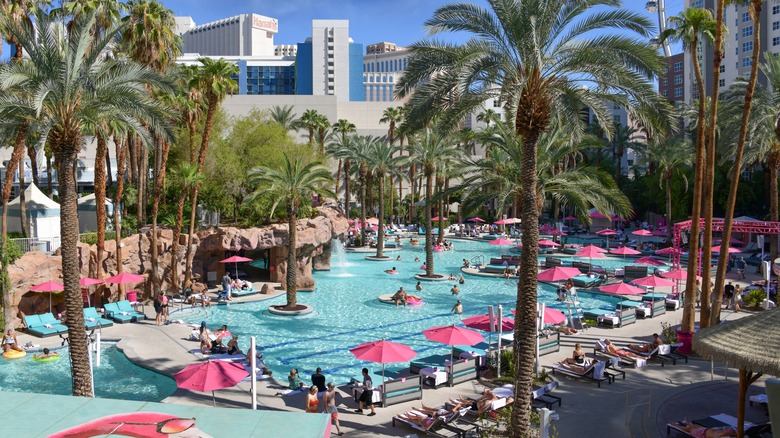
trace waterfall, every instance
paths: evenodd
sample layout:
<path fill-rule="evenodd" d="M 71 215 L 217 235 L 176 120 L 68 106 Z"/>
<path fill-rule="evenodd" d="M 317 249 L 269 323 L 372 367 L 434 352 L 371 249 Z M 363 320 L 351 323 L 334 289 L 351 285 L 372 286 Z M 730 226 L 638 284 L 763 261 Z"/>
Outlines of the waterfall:
<path fill-rule="evenodd" d="M 345 277 L 351 276 L 354 274 L 349 273 L 347 268 L 355 265 L 348 261 L 346 251 L 343 243 L 338 239 L 333 239 L 331 243 L 330 276 Z"/>

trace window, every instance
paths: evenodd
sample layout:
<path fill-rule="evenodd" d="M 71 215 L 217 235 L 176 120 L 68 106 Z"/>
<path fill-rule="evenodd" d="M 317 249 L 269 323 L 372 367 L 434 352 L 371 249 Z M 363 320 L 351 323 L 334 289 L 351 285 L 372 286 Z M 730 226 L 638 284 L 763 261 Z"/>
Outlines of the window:
<path fill-rule="evenodd" d="M 773 37 L 772 41 L 772 45 L 775 46 L 776 46 L 780 45 L 780 37 Z"/>
<path fill-rule="evenodd" d="M 620 124 L 621 122 L 621 116 L 619 115 L 613 115 L 613 120 L 615 124 Z"/>
<path fill-rule="evenodd" d="M 674 83 L 675 85 L 679 85 L 683 83 L 683 75 L 681 74 L 679 74 L 674 76 Z"/>
<path fill-rule="evenodd" d="M 675 62 L 673 66 L 673 71 L 676 72 L 681 72 L 683 68 L 683 63 L 681 62 Z"/>
<path fill-rule="evenodd" d="M 719 86 L 721 87 L 725 87 L 725 79 L 719 79 Z"/>
<path fill-rule="evenodd" d="M 751 67 L 752 63 L 752 59 L 748 57 L 746 57 L 742 59 L 742 67 L 745 68 Z"/>
<path fill-rule="evenodd" d="M 752 52 L 753 48 L 753 42 L 751 41 L 747 41 L 749 42 L 744 42 L 742 45 L 742 51 L 743 53 L 748 52 Z"/>
<path fill-rule="evenodd" d="M 772 29 L 773 31 L 780 30 L 780 21 L 774 21 L 772 24 Z"/>
<path fill-rule="evenodd" d="M 743 23 L 749 21 L 750 21 L 750 17 L 748 12 L 743 12 L 741 15 L 741 20 Z"/>
<path fill-rule="evenodd" d="M 772 14 L 775 15 L 780 14 L 780 5 L 774 5 L 772 8 Z"/>
<path fill-rule="evenodd" d="M 666 66 L 663 69 L 663 73 L 666 74 L 664 73 L 668 73 L 669 69 L 668 66 Z"/>
<path fill-rule="evenodd" d="M 683 93 L 683 88 L 681 87 L 676 87 L 674 90 L 674 97 L 682 97 Z"/>
<path fill-rule="evenodd" d="M 749 37 L 753 36 L 753 26 L 751 25 L 752 26 L 747 26 L 742 29 L 742 37 Z"/>
<path fill-rule="evenodd" d="M 663 86 L 667 86 L 668 84 L 668 78 L 664 77 L 662 80 L 662 84 Z"/>
<path fill-rule="evenodd" d="M 739 56 L 737 55 L 739 55 L 739 48 L 737 47 L 735 47 L 735 55 Z"/>
<path fill-rule="evenodd" d="M 668 92 L 667 90 L 663 90 L 662 94 L 664 97 L 668 97 Z"/>
<path fill-rule="evenodd" d="M 634 160 L 630 159 L 627 159 L 627 165 L 629 166 L 633 166 L 634 164 Z"/>
<path fill-rule="evenodd" d="M 691 7 L 696 8 L 702 8 L 703 6 L 703 0 L 695 0 L 691 3 Z"/>
<path fill-rule="evenodd" d="M 725 73 L 725 65 L 723 64 L 721 64 L 720 69 L 720 73 Z"/>

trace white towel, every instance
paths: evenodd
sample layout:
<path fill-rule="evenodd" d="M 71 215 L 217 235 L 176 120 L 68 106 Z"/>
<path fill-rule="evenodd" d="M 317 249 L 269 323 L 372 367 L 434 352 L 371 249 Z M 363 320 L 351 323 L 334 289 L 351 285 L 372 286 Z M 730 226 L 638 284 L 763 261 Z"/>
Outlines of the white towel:
<path fill-rule="evenodd" d="M 49 328 L 49 329 L 53 328 L 53 325 L 51 324 L 45 324 L 44 326 L 45 328 Z"/>

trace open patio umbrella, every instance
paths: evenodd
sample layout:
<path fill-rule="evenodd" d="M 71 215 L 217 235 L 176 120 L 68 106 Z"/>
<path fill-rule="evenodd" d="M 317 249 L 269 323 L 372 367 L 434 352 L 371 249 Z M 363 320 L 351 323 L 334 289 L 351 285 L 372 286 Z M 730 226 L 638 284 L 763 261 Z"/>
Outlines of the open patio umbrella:
<path fill-rule="evenodd" d="M 596 210 L 592 213 L 588 214 L 591 219 L 607 219 L 608 217 L 602 213 Z"/>
<path fill-rule="evenodd" d="M 385 378 L 385 364 L 396 362 L 406 362 L 412 359 L 417 354 L 411 347 L 401 344 L 383 340 L 380 341 L 368 342 L 351 349 L 350 352 L 358 359 L 382 364 L 382 381 L 384 384 Z"/>
<path fill-rule="evenodd" d="M 379 221 L 377 218 L 374 217 L 366 219 L 366 223 L 369 224 L 374 225 L 378 225 Z"/>
<path fill-rule="evenodd" d="M 674 255 L 681 254 L 681 251 L 673 247 L 668 247 L 655 251 L 655 254 L 660 255 Z"/>
<path fill-rule="evenodd" d="M 431 219 L 433 221 L 438 221 L 441 219 L 437 216 Z M 446 217 L 442 217 L 441 220 L 446 221 L 449 219 Z"/>
<path fill-rule="evenodd" d="M 653 266 L 663 266 L 666 264 L 649 256 L 644 256 L 633 261 L 632 263 L 635 264 L 641 264 Z"/>
<path fill-rule="evenodd" d="M 599 287 L 599 291 L 612 294 L 621 295 L 642 295 L 646 293 L 644 289 L 622 282 L 604 286 Z"/>
<path fill-rule="evenodd" d="M 557 325 L 567 320 L 566 316 L 560 311 L 544 306 L 544 312 L 542 318 L 542 325 Z M 512 314 L 516 314 L 516 310 L 512 310 Z"/>
<path fill-rule="evenodd" d="M 512 224 L 511 219 L 501 219 L 503 220 L 495 221 L 494 224 L 499 225 L 503 225 Z"/>
<path fill-rule="evenodd" d="M 597 235 L 601 236 L 605 236 L 607 239 L 607 248 L 611 247 L 610 246 L 609 241 L 610 237 L 618 235 L 616 234 L 618 233 L 614 230 L 609 228 L 606 228 L 596 232 Z"/>
<path fill-rule="evenodd" d="M 687 280 L 687 270 L 679 269 L 668 271 L 668 272 L 661 273 L 661 276 L 668 279 L 679 280 Z M 701 276 L 697 275 L 696 278 L 701 280 Z"/>
<path fill-rule="evenodd" d="M 732 247 L 728 247 L 728 253 L 730 254 L 737 253 L 741 253 L 742 251 L 740 249 Z M 716 253 L 720 252 L 720 246 L 714 246 L 711 248 L 711 252 Z"/>
<path fill-rule="evenodd" d="M 479 330 L 486 331 L 492 331 L 490 324 L 490 314 L 483 314 L 466 318 L 462 320 L 462 323 L 468 327 Z M 504 317 L 501 322 L 502 324 L 502 332 L 508 332 L 514 330 L 514 321 L 510 318 Z"/>
<path fill-rule="evenodd" d="M 103 281 L 107 283 L 118 284 L 125 284 L 138 283 L 144 281 L 145 277 L 141 275 L 123 272 L 123 273 L 110 277 Z"/>
<path fill-rule="evenodd" d="M 478 217 L 474 217 L 467 219 L 467 223 L 468 222 L 485 223 L 486 221 Z"/>
<path fill-rule="evenodd" d="M 452 346 L 457 345 L 467 345 L 471 346 L 483 341 L 486 339 L 479 333 L 472 330 L 457 326 L 453 324 L 449 326 L 438 326 L 422 331 L 423 335 L 429 340 Z M 453 353 L 451 349 L 451 364 L 453 361 Z"/>
<path fill-rule="evenodd" d="M 741 436 L 744 429 L 745 413 L 745 399 L 749 386 L 757 380 L 764 373 L 772 375 L 780 375 L 780 331 L 771 329 L 780 325 L 780 309 L 775 309 L 762 312 L 755 315 L 731 321 L 727 324 L 720 324 L 701 329 L 693 338 L 693 348 L 696 353 L 703 357 L 718 361 L 739 369 L 739 400 L 737 414 L 737 433 Z"/>
<path fill-rule="evenodd" d="M 49 293 L 50 301 L 50 314 L 52 311 L 52 299 L 51 295 L 55 292 L 60 292 L 64 291 L 64 286 L 60 283 L 53 281 L 48 281 L 34 286 L 33 286 L 28 290 L 35 292 L 45 292 Z"/>
<path fill-rule="evenodd" d="M 489 245 L 500 246 L 508 246 L 513 245 L 516 243 L 511 240 L 503 238 L 499 238 L 488 242 Z"/>
<path fill-rule="evenodd" d="M 652 236 L 652 232 L 643 229 L 641 230 L 637 230 L 632 232 L 631 234 L 634 235 L 642 237 L 645 237 Z"/>
<path fill-rule="evenodd" d="M 563 281 L 571 278 L 581 274 L 578 268 L 565 267 L 555 266 L 557 267 L 550 268 L 543 271 L 538 274 L 538 280 L 548 282 L 554 282 Z"/>
<path fill-rule="evenodd" d="M 175 374 L 174 377 L 179 388 L 204 392 L 211 391 L 214 406 L 216 406 L 214 391 L 220 389 L 232 387 L 249 375 L 243 365 L 238 363 L 217 360 L 217 361 L 208 360 L 207 362 L 200 362 L 191 364 Z"/>
<path fill-rule="evenodd" d="M 238 274 L 237 263 L 242 262 L 250 262 L 253 260 L 252 259 L 236 255 L 220 261 L 220 263 L 234 263 L 235 265 L 236 278 L 238 278 Z"/>
<path fill-rule="evenodd" d="M 614 250 L 610 250 L 610 254 L 624 255 L 624 260 L 626 255 L 636 255 L 641 254 L 641 252 L 628 247 L 621 247 Z"/>
<path fill-rule="evenodd" d="M 544 240 L 540 240 L 538 243 L 539 246 L 545 246 L 556 247 L 561 245 L 553 241 L 546 239 L 542 239 Z"/>
<path fill-rule="evenodd" d="M 592 244 L 579 248 L 578 251 L 590 251 L 594 252 L 603 253 L 607 252 L 607 249 L 602 248 Z"/>
<path fill-rule="evenodd" d="M 560 236 L 565 235 L 565 233 L 559 230 L 555 229 L 548 231 L 547 234 L 555 236 Z"/>
<path fill-rule="evenodd" d="M 674 282 L 670 280 L 665 279 L 658 277 L 654 275 L 649 275 L 651 276 L 643 277 L 638 279 L 632 280 L 632 283 L 638 285 L 654 287 L 669 287 L 674 286 Z"/>
<path fill-rule="evenodd" d="M 579 218 L 570 215 L 563 218 L 564 221 L 570 221 L 579 220 Z"/>
<path fill-rule="evenodd" d="M 81 277 L 80 280 L 80 285 L 83 290 L 84 288 L 84 294 L 87 299 L 87 304 L 91 306 L 89 297 L 89 293 L 87 293 L 86 289 L 93 285 L 102 284 L 105 282 L 102 280 L 96 279 L 88 277 Z"/>
<path fill-rule="evenodd" d="M 580 249 L 575 255 L 579 257 L 588 257 L 590 263 L 592 266 L 592 258 L 605 258 L 604 253 L 603 255 L 604 250 L 593 245 L 589 245 Z"/>
<path fill-rule="evenodd" d="M 554 227 L 548 224 L 545 224 L 539 228 L 539 231 L 542 232 L 546 233 L 555 229 Z"/>

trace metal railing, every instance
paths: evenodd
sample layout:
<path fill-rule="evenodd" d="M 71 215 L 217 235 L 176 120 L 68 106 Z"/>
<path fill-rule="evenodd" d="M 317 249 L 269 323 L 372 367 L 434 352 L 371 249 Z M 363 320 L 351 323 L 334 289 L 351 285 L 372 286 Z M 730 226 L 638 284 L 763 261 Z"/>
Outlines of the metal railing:
<path fill-rule="evenodd" d="M 17 244 L 23 253 L 34 251 L 39 251 L 47 253 L 51 253 L 57 250 L 61 244 L 61 239 L 58 237 L 53 237 L 51 238 L 13 238 L 9 240 Z"/>

